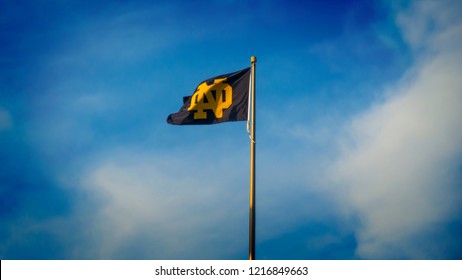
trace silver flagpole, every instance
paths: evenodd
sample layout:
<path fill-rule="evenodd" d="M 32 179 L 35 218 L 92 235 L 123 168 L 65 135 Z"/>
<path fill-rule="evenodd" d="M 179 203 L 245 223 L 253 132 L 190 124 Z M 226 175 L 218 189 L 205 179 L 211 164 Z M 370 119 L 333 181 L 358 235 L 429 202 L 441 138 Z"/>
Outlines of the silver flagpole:
<path fill-rule="evenodd" d="M 250 140 L 250 193 L 249 226 L 249 260 L 255 260 L 255 215 L 256 211 L 255 198 L 255 156 L 256 136 L 255 132 L 256 120 L 255 108 L 256 94 L 256 61 L 257 61 L 255 56 L 252 56 L 250 60 L 251 62 L 251 93 L 250 91 L 251 97 L 249 106 L 251 106 L 251 114 L 249 118 L 251 117 Z"/>

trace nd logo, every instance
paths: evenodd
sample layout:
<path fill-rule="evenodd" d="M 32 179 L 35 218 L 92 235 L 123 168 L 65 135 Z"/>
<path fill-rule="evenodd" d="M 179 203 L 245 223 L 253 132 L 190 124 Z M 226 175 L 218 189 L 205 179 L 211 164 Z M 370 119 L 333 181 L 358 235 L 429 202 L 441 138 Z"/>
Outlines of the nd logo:
<path fill-rule="evenodd" d="M 200 84 L 193 95 L 191 99 L 191 103 L 187 111 L 196 111 L 194 114 L 194 119 L 207 119 L 207 113 L 203 110 L 212 110 L 216 118 L 223 118 L 223 110 L 229 108 L 232 104 L 232 87 L 226 83 L 227 78 L 222 78 L 220 79 L 215 79 L 213 84 L 209 85 L 205 82 Z"/>

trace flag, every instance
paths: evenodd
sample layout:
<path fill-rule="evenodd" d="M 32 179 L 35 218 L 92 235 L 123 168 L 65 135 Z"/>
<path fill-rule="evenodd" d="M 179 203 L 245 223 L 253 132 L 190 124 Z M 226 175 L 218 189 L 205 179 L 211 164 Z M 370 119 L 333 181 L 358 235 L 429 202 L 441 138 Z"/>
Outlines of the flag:
<path fill-rule="evenodd" d="M 239 71 L 214 77 L 201 82 L 196 89 L 192 96 L 183 97 L 183 105 L 177 113 L 170 114 L 167 119 L 167 123 L 175 125 L 188 125 L 211 124 L 233 121 L 247 121 L 248 109 L 249 83 L 251 70 L 250 72 L 250 67 Z"/>

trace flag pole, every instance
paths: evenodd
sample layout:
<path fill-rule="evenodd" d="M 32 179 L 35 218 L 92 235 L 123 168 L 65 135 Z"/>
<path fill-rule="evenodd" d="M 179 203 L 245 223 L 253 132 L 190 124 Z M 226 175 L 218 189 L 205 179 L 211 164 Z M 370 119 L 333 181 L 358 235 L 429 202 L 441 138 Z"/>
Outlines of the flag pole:
<path fill-rule="evenodd" d="M 255 198 L 255 147 L 256 142 L 255 127 L 255 122 L 256 118 L 255 114 L 256 88 L 255 84 L 256 78 L 256 61 L 257 61 L 255 56 L 251 56 L 250 60 L 251 62 L 251 97 L 249 106 L 251 106 L 251 115 L 247 117 L 249 117 L 251 122 L 250 135 L 250 192 L 249 197 L 250 197 L 249 220 L 249 260 L 255 260 L 255 215 L 256 211 Z"/>

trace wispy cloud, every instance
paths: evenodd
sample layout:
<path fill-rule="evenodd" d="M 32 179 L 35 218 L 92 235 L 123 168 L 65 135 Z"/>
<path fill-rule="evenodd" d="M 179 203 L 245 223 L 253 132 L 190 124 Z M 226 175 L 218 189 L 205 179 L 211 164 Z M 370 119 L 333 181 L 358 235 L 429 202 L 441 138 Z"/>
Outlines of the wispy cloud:
<path fill-rule="evenodd" d="M 446 18 L 453 7 L 440 2 L 420 1 L 415 3 L 406 14 L 400 14 L 398 18 L 402 23 L 406 17 L 403 31 L 413 45 L 419 45 L 423 48 L 428 44 L 432 49 L 420 50 L 415 63 L 401 82 L 386 94 L 385 101 L 375 105 L 366 112 L 354 118 L 348 126 L 347 133 L 341 136 L 349 141 L 341 141 L 343 150 L 331 171 L 337 183 L 335 192 L 340 192 L 340 201 L 349 207 L 359 217 L 360 225 L 356 230 L 358 243 L 357 255 L 364 258 L 442 258 L 453 257 L 461 245 L 457 235 L 448 233 L 448 227 L 460 213 L 461 193 L 459 167 L 461 163 L 462 149 L 462 109 L 462 83 L 459 76 L 462 71 L 462 47 L 460 43 L 462 22 L 456 17 Z M 445 236 L 445 241 L 424 242 L 441 235 Z M 417 22 L 418 30 L 414 30 L 412 22 Z M 445 25 L 450 20 L 452 25 Z"/>
<path fill-rule="evenodd" d="M 86 242 L 95 245 L 92 250 L 76 251 L 76 257 L 93 258 L 159 258 L 163 259 L 216 258 L 224 258 L 245 252 L 245 242 L 240 242 L 246 233 L 241 226 L 246 216 L 245 200 L 246 188 L 238 178 L 245 178 L 240 173 L 247 170 L 241 169 L 236 170 L 226 163 L 219 164 L 206 157 L 201 159 L 199 164 L 192 166 L 188 162 L 195 162 L 195 158 L 186 155 L 183 159 L 174 157 L 161 159 L 154 154 L 141 155 L 136 152 L 118 153 L 112 160 L 106 159 L 91 169 L 80 183 L 82 191 L 97 199 L 91 205 L 78 203 L 77 215 L 85 213 L 84 208 L 91 207 L 94 211 L 87 225 L 90 230 L 82 235 Z"/>

